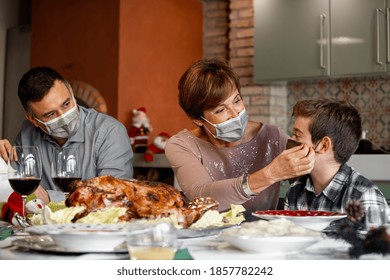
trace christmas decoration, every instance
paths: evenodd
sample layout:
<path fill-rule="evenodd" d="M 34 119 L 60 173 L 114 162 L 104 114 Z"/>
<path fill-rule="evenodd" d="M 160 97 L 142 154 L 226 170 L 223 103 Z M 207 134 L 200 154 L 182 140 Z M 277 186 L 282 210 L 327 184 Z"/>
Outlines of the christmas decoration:
<path fill-rule="evenodd" d="M 132 110 L 133 115 L 132 120 L 132 125 L 128 132 L 133 150 L 134 152 L 139 153 L 144 153 L 147 149 L 149 134 L 152 130 L 152 127 L 149 122 L 149 119 L 146 113 L 146 109 L 143 107 Z"/>
<path fill-rule="evenodd" d="M 15 225 L 20 225 L 14 218 L 14 214 L 17 213 L 21 216 L 24 214 L 22 210 L 23 204 L 21 195 L 20 195 L 13 191 L 6 202 L 1 202 L 0 204 L 1 220 L 11 222 Z M 36 198 L 35 194 L 32 194 L 27 197 L 26 206 L 26 211 L 27 215 L 41 213 L 45 204 L 41 200 Z"/>
<path fill-rule="evenodd" d="M 154 138 L 153 143 L 148 145 L 144 156 L 145 161 L 150 162 L 154 160 L 154 154 L 159 154 L 164 153 L 165 147 L 167 141 L 170 137 L 167 133 L 163 132 L 162 131 L 159 135 Z"/>

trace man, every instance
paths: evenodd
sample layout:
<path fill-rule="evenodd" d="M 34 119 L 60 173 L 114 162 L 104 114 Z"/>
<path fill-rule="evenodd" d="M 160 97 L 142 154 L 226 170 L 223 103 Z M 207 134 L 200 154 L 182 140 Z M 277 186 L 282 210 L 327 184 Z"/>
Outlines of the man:
<path fill-rule="evenodd" d="M 357 148 L 360 140 L 362 129 L 360 115 L 354 107 L 346 103 L 328 100 L 306 100 L 298 102 L 294 107 L 292 115 L 295 119 L 292 139 L 310 146 L 314 148 L 316 154 L 314 167 L 309 175 L 300 178 L 292 184 L 286 195 L 284 208 L 294 210 L 318 210 L 344 212 L 347 205 L 354 200 L 358 200 L 365 212 L 369 207 L 379 215 L 381 209 L 387 209 L 387 201 L 377 186 L 350 167 L 346 163 Z"/>
<path fill-rule="evenodd" d="M 15 145 L 21 145 L 38 146 L 42 155 L 42 178 L 41 183 L 35 194 L 45 202 L 48 201 L 48 192 L 53 200 L 63 199 L 63 195 L 59 196 L 58 189 L 54 184 L 51 178 L 50 171 L 53 151 L 57 147 L 77 147 L 82 159 L 82 180 L 108 174 L 118 178 L 133 178 L 133 154 L 127 132 L 123 124 L 109 116 L 77 105 L 70 84 L 56 71 L 48 67 L 37 67 L 28 71 L 19 82 L 18 95 L 25 110 L 25 116 L 27 120 L 23 122 L 22 127 L 15 141 Z M 6 138 L 0 141 L 0 155 L 6 162 L 11 149 L 11 144 Z"/>

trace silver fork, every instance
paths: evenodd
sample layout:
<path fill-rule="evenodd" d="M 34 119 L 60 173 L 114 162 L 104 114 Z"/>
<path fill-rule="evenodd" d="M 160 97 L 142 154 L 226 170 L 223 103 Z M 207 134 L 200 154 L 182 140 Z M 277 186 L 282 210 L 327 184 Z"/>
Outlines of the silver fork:
<path fill-rule="evenodd" d="M 32 226 L 32 224 L 25 218 L 21 216 L 16 212 L 15 212 L 13 217 L 14 217 L 20 226 L 24 228 Z"/>

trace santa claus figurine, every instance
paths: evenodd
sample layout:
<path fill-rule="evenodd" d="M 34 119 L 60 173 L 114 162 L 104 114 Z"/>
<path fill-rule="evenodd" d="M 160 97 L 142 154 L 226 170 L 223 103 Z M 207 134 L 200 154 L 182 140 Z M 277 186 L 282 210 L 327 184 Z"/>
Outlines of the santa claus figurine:
<path fill-rule="evenodd" d="M 162 131 L 159 135 L 154 138 L 153 143 L 147 146 L 147 149 L 144 156 L 145 161 L 150 162 L 154 160 L 154 154 L 164 153 L 165 146 L 167 141 L 170 137 L 167 133 L 163 132 Z"/>
<path fill-rule="evenodd" d="M 14 217 L 15 213 L 18 213 L 21 217 L 23 214 L 23 204 L 21 195 L 17 194 L 16 192 L 12 192 L 7 201 L 8 202 L 0 202 L 0 220 L 6 221 L 10 222 L 15 225 L 19 225 L 19 224 Z M 42 200 L 36 198 L 35 193 L 28 196 L 25 210 L 28 215 L 33 214 L 38 214 L 43 212 L 44 204 Z"/>
<path fill-rule="evenodd" d="M 145 153 L 148 143 L 148 134 L 153 130 L 149 122 L 149 119 L 146 114 L 146 109 L 143 107 L 132 110 L 133 115 L 132 120 L 132 125 L 128 133 L 131 143 L 134 152 L 139 153 Z"/>

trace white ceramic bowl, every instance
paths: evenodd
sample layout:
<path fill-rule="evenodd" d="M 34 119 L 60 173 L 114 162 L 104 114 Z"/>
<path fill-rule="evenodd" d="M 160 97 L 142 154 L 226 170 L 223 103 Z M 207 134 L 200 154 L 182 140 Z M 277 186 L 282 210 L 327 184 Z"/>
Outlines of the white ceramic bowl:
<path fill-rule="evenodd" d="M 315 243 L 317 243 L 324 238 L 319 234 L 295 235 L 292 234 L 276 236 L 258 236 L 250 234 L 251 235 L 243 235 L 243 231 L 238 228 L 231 228 L 233 229 L 228 229 L 221 232 L 220 237 L 227 242 L 237 248 L 250 253 L 259 253 L 269 255 L 276 255 L 290 253 L 295 253 L 300 251 Z"/>
<path fill-rule="evenodd" d="M 347 215 L 333 212 L 321 211 L 316 211 L 296 210 L 298 211 L 290 210 L 270 210 L 266 211 L 259 211 L 252 213 L 252 215 L 262 219 L 270 221 L 271 220 L 284 218 L 285 219 L 309 229 L 317 231 L 321 231 L 330 225 L 331 222 L 347 217 Z"/>
<path fill-rule="evenodd" d="M 68 250 L 80 252 L 82 251 L 87 252 L 113 252 L 126 241 L 127 232 L 125 225 L 107 225 L 101 224 L 97 225 L 89 224 L 54 224 L 52 225 L 35 226 L 25 229 L 29 232 L 35 234 L 42 234 L 49 235 L 54 241 L 58 245 Z"/>

